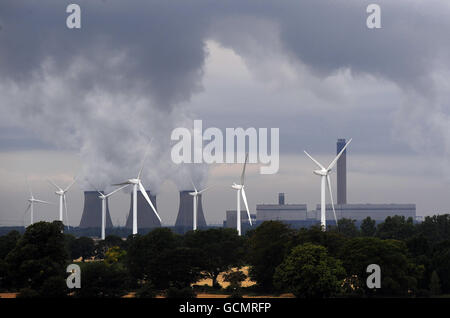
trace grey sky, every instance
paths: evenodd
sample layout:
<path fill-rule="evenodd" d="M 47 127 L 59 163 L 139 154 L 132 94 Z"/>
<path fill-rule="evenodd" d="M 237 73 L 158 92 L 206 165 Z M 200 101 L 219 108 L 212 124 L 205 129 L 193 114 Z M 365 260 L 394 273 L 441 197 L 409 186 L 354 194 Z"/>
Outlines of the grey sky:
<path fill-rule="evenodd" d="M 203 1 L 199 0 L 143 1 L 76 1 L 82 7 L 82 30 L 68 30 L 65 26 L 65 8 L 70 1 L 45 1 L 5 0 L 0 6 L 0 178 L 15 181 L 0 187 L 0 221 L 20 219 L 26 203 L 25 175 L 30 175 L 34 185 L 47 199 L 53 198 L 45 177 L 68 183 L 72 174 L 80 174 L 80 183 L 73 196 L 73 225 L 81 218 L 82 191 L 91 183 L 103 188 L 114 182 L 134 176 L 139 169 L 149 138 L 153 137 L 143 183 L 158 194 L 158 206 L 165 211 L 168 223 L 174 222 L 176 214 L 177 190 L 190 187 L 189 175 L 201 185 L 217 184 L 204 204 L 207 221 L 216 223 L 223 219 L 225 210 L 234 208 L 233 192 L 226 187 L 239 173 L 239 167 L 175 166 L 167 161 L 172 127 L 192 126 L 192 119 L 202 119 L 205 127 L 280 127 L 281 167 L 277 176 L 261 176 L 250 170 L 248 192 L 251 209 L 282 191 L 287 192 L 287 202 L 307 203 L 310 210 L 318 201 L 318 182 L 310 172 L 312 167 L 302 154 L 303 149 L 331 160 L 337 137 L 355 138 L 349 150 L 349 199 L 353 202 L 380 202 L 417 203 L 419 214 L 449 212 L 447 195 L 450 178 L 450 113 L 448 104 L 450 88 L 450 25 L 448 20 L 450 5 L 446 0 L 376 1 L 382 8 L 382 30 L 370 30 L 365 27 L 367 1 L 299 1 L 251 0 Z M 112 220 L 122 222 L 129 205 L 128 196 L 120 194 Z"/>

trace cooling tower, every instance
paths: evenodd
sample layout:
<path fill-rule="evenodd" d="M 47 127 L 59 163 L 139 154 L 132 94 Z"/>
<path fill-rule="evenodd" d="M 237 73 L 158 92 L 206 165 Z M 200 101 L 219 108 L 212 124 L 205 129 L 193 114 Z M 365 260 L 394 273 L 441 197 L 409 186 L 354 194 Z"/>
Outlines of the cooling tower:
<path fill-rule="evenodd" d="M 82 228 L 101 228 L 102 220 L 102 201 L 99 197 L 99 193 L 96 191 L 84 191 L 84 207 L 82 216 L 79 227 Z M 110 228 L 113 227 L 109 211 L 108 198 L 106 200 L 106 228 Z"/>
<path fill-rule="evenodd" d="M 193 229 L 193 197 L 188 193 L 195 191 L 193 190 L 190 191 L 180 191 L 180 196 L 179 209 L 175 225 L 177 232 L 185 232 Z M 197 218 L 197 226 L 199 229 L 207 226 L 202 207 L 202 195 L 200 194 L 198 195 Z"/>
<path fill-rule="evenodd" d="M 153 210 L 144 197 L 141 192 L 142 191 L 137 191 L 137 225 L 139 229 L 159 227 L 162 225 L 156 216 Z M 130 208 L 128 217 L 126 223 L 127 228 L 133 228 L 133 194 L 131 191 L 130 198 Z M 151 195 L 150 191 L 146 191 L 148 195 L 156 210 L 157 210 L 156 195 Z"/>
<path fill-rule="evenodd" d="M 346 171 L 346 149 L 337 162 L 337 204 L 347 204 L 347 194 Z M 346 143 L 346 139 L 338 139 L 337 144 L 337 155 L 343 149 Z"/>

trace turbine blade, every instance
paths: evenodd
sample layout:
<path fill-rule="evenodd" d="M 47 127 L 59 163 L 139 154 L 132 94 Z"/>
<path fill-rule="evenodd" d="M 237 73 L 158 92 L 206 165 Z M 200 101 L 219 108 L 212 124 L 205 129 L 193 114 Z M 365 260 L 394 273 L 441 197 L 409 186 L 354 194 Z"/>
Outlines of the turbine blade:
<path fill-rule="evenodd" d="M 191 177 L 191 184 L 193 185 L 195 192 L 198 192 L 192 179 Z"/>
<path fill-rule="evenodd" d="M 139 182 L 139 188 L 142 194 L 149 204 L 157 217 L 158 218 L 160 222 L 162 222 L 160 217 L 151 201 L 146 192 L 146 191 L 141 182 Z"/>
<path fill-rule="evenodd" d="M 334 217 L 336 224 L 337 227 L 338 225 L 337 217 L 336 214 L 333 199 L 331 184 L 330 176 L 327 173 L 327 182 L 330 195 L 330 198 L 333 211 Z"/>
<path fill-rule="evenodd" d="M 60 187 L 55 184 L 52 180 L 48 179 L 47 180 L 48 182 L 55 187 L 56 187 L 57 190 L 62 191 L 63 191 Z"/>
<path fill-rule="evenodd" d="M 104 196 L 107 197 L 108 197 L 119 191 L 124 188 L 128 186 L 130 184 L 127 184 L 123 186 L 118 188 L 119 189 L 117 189 L 106 195 Z"/>
<path fill-rule="evenodd" d="M 31 207 L 31 203 L 29 203 L 26 210 L 25 211 L 23 215 L 25 216 L 25 214 L 29 211 Z"/>
<path fill-rule="evenodd" d="M 241 194 L 245 205 L 248 217 L 250 224 L 251 226 L 252 224 L 251 218 L 249 210 L 246 196 L 244 188 L 241 189 Z"/>
<path fill-rule="evenodd" d="M 245 178 L 245 174 L 246 166 L 248 158 L 248 153 L 247 151 L 244 164 L 243 169 L 241 176 L 241 183 L 239 184 L 244 185 Z"/>
<path fill-rule="evenodd" d="M 328 170 L 332 169 L 338 160 L 352 140 L 352 137 L 346 144 L 336 157 L 330 164 L 331 165 L 329 165 L 327 170 Z"/>
<path fill-rule="evenodd" d="M 76 180 L 76 178 L 74 178 L 73 182 L 63 191 L 66 192 L 75 184 Z"/>
<path fill-rule="evenodd" d="M 140 169 L 138 174 L 137 179 L 140 179 L 141 174 L 144 167 L 145 161 L 146 161 L 149 150 L 149 148 L 152 142 L 153 138 L 152 137 L 147 147 L 144 157 L 141 168 Z"/>
<path fill-rule="evenodd" d="M 206 191 L 212 187 L 211 185 L 210 187 L 208 187 L 198 192 L 200 194 Z"/>
<path fill-rule="evenodd" d="M 127 181 L 124 182 L 115 184 L 112 184 L 112 186 L 118 186 L 127 185 L 131 184 Z"/>
<path fill-rule="evenodd" d="M 47 201 L 35 199 L 34 201 L 39 203 L 48 204 L 54 204 L 52 203 Z"/>
<path fill-rule="evenodd" d="M 28 176 L 26 179 L 28 187 L 30 193 L 30 197 L 33 198 L 33 195 L 31 187 L 29 181 Z"/>
<path fill-rule="evenodd" d="M 320 168 L 325 170 L 325 168 L 315 159 L 307 152 L 305 150 L 304 152 L 314 163 L 320 167 Z"/>
<path fill-rule="evenodd" d="M 64 193 L 63 198 L 63 200 L 66 217 L 66 220 L 68 228 L 70 227 L 69 224 L 68 213 L 67 206 L 66 197 Z"/>

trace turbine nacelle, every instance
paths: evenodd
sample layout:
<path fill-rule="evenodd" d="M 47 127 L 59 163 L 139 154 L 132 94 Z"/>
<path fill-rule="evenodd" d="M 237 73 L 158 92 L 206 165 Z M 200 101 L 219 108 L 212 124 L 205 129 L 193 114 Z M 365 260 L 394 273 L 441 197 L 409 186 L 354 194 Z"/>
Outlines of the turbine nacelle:
<path fill-rule="evenodd" d="M 244 187 L 243 185 L 239 185 L 235 183 L 233 183 L 231 187 L 236 190 L 240 190 Z"/>
<path fill-rule="evenodd" d="M 313 173 L 319 176 L 327 176 L 331 170 L 322 169 L 320 170 L 314 170 Z"/>

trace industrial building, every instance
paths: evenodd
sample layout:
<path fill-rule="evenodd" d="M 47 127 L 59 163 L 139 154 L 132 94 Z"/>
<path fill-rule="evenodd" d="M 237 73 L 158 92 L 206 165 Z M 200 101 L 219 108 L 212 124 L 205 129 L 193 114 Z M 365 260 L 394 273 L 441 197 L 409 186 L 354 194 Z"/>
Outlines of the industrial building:
<path fill-rule="evenodd" d="M 84 204 L 83 211 L 81 219 L 79 226 L 81 228 L 100 228 L 102 223 L 102 201 L 99 197 L 99 193 L 96 191 L 84 191 Z M 106 198 L 106 228 L 114 227 L 113 226 L 110 215 L 108 202 L 108 198 Z"/>
<path fill-rule="evenodd" d="M 180 191 L 179 209 L 174 228 L 175 232 L 182 234 L 193 229 L 193 201 L 194 197 L 188 193 L 195 191 L 193 190 L 189 191 Z M 207 226 L 202 207 L 202 195 L 198 193 L 197 208 L 197 228 L 200 229 L 204 228 Z"/>
<path fill-rule="evenodd" d="M 270 220 L 289 221 L 294 221 L 305 220 L 308 218 L 307 213 L 307 204 L 285 204 L 285 197 L 284 193 L 279 193 L 278 200 L 278 204 L 258 204 L 256 207 L 256 221 L 259 223 Z"/>
<path fill-rule="evenodd" d="M 235 210 L 227 210 L 226 213 L 226 219 L 224 222 L 223 226 L 226 228 L 237 228 L 237 211 Z M 241 211 L 241 225 L 242 233 L 245 233 L 249 228 L 250 230 L 251 226 L 246 211 Z M 250 214 L 253 226 L 255 226 L 256 220 L 256 215 L 254 214 Z"/>
<path fill-rule="evenodd" d="M 344 218 L 355 220 L 358 222 L 363 220 L 368 217 L 369 217 L 378 222 L 382 222 L 389 216 L 395 216 L 393 215 L 403 216 L 406 218 L 411 217 L 416 220 L 416 204 L 337 204 L 335 207 L 336 215 L 337 219 Z M 333 210 L 331 204 L 326 204 L 326 215 L 327 223 L 330 222 L 333 224 L 334 220 Z M 320 203 L 316 207 L 316 219 L 320 221 Z"/>
<path fill-rule="evenodd" d="M 144 197 L 141 192 L 142 191 L 137 191 L 137 224 L 139 229 L 153 228 L 162 226 L 159 220 L 156 216 L 153 210 Z M 130 208 L 126 223 L 126 228 L 132 228 L 133 224 L 133 192 L 130 195 Z M 157 211 L 156 195 L 151 194 L 150 191 L 146 191 L 146 192 L 155 208 Z"/>

